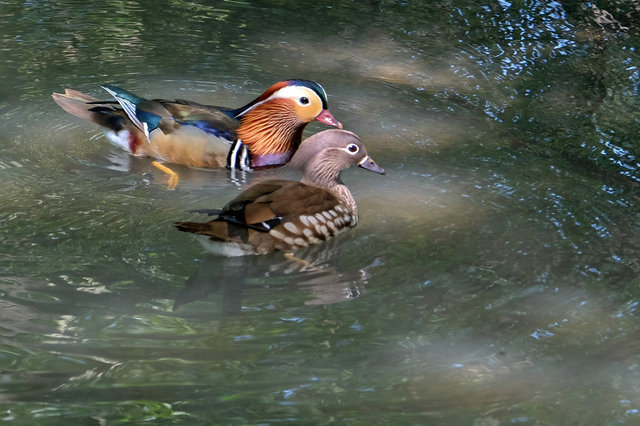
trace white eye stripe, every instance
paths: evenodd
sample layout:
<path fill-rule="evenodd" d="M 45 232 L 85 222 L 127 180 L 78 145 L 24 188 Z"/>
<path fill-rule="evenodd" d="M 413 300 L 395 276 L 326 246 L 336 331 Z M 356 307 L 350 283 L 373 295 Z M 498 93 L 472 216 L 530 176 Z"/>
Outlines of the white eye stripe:
<path fill-rule="evenodd" d="M 286 86 L 274 92 L 271 96 L 264 100 L 255 104 L 237 116 L 241 116 L 252 110 L 258 106 L 274 99 L 285 98 L 290 98 L 295 99 L 298 104 L 306 107 L 314 104 L 313 98 L 318 100 L 316 101 L 322 105 L 322 101 L 316 92 L 306 87 L 296 86 Z M 310 101 L 306 104 L 301 103 L 300 98 L 305 97 Z"/>
<path fill-rule="evenodd" d="M 312 104 L 312 99 L 317 99 L 321 104 L 321 100 L 319 97 L 314 91 L 310 89 L 305 87 L 295 86 L 286 86 L 286 87 L 279 89 L 268 98 L 260 103 L 268 102 L 269 100 L 281 98 L 292 98 L 296 100 L 298 104 L 304 106 L 308 106 Z M 303 104 L 300 100 L 305 97 L 309 101 L 307 104 Z"/>
<path fill-rule="evenodd" d="M 360 150 L 360 148 L 357 144 L 351 143 L 353 144 L 349 144 L 347 147 L 343 148 L 339 148 L 351 155 L 357 154 Z"/>

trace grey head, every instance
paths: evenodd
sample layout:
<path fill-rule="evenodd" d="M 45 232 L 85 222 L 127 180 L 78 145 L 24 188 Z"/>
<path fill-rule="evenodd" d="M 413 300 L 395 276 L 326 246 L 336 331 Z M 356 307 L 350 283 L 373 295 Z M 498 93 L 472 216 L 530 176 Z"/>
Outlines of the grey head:
<path fill-rule="evenodd" d="M 305 140 L 300 146 L 291 160 L 291 164 L 302 171 L 304 175 L 303 180 L 312 182 L 320 186 L 330 186 L 338 180 L 341 171 L 354 165 L 379 174 L 384 174 L 384 170 L 379 166 L 375 162 L 369 155 L 366 148 L 357 135 L 349 131 L 338 129 L 330 129 L 315 134 Z"/>

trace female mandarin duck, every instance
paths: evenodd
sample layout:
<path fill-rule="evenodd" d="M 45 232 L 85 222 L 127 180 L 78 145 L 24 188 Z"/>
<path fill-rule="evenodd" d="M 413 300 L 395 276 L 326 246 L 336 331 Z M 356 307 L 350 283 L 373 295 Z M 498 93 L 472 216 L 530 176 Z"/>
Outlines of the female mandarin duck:
<path fill-rule="evenodd" d="M 288 80 L 275 84 L 257 98 L 239 109 L 232 109 L 201 104 L 185 100 L 144 99 L 115 86 L 105 85 L 104 89 L 114 97 L 116 101 L 100 101 L 90 96 L 74 90 L 66 89 L 64 94 L 53 93 L 53 98 L 58 105 L 71 114 L 94 122 L 106 128 L 106 136 L 110 141 L 137 156 L 150 156 L 162 161 L 190 166 L 210 168 L 224 167 L 235 169 L 247 170 L 281 166 L 287 163 L 300 144 L 304 127 L 314 119 L 342 129 L 342 126 L 327 109 L 327 94 L 320 84 L 304 80 Z M 155 162 L 157 167 L 172 175 L 171 187 L 177 186 L 177 174 Z"/>
<path fill-rule="evenodd" d="M 302 170 L 303 176 L 300 182 L 284 180 L 269 180 L 250 187 L 219 211 L 198 211 L 219 215 L 216 219 L 205 223 L 179 222 L 175 225 L 179 230 L 194 233 L 203 237 L 205 247 L 214 253 L 229 256 L 239 256 L 249 254 L 263 254 L 276 250 L 293 250 L 319 243 L 357 224 L 358 217 L 356 203 L 351 193 L 340 179 L 340 172 L 354 164 L 377 173 L 384 174 L 384 170 L 373 161 L 361 141 L 354 133 L 342 130 L 327 130 L 312 136 L 304 141 L 291 160 L 292 165 Z"/>

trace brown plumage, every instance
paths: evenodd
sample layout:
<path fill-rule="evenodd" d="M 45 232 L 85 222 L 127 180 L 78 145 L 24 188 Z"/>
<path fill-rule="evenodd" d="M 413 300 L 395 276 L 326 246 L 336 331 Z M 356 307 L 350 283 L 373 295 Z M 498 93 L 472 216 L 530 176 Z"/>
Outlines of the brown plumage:
<path fill-rule="evenodd" d="M 250 187 L 220 210 L 209 212 L 217 215 L 216 219 L 205 223 L 189 222 L 176 222 L 177 228 L 182 231 L 194 233 L 204 237 L 202 241 L 206 248 L 215 253 L 228 256 L 236 256 L 248 254 L 262 254 L 277 250 L 293 250 L 319 243 L 357 224 L 358 216 L 356 203 L 351 193 L 339 178 L 340 172 L 352 165 L 357 165 L 371 171 L 383 174 L 383 170 L 370 158 L 364 145 L 354 133 L 342 130 L 327 130 L 312 136 L 303 142 L 291 161 L 292 165 L 303 171 L 301 182 L 282 180 L 269 180 Z"/>

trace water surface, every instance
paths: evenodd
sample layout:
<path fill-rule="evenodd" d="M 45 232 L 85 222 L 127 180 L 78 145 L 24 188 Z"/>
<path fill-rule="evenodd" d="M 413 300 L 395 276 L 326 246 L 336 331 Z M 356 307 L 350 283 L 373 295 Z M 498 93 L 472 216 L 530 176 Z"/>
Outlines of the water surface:
<path fill-rule="evenodd" d="M 108 424 L 146 422 L 161 424 L 556 424 L 635 424 L 640 414 L 638 357 L 639 230 L 638 97 L 638 18 L 629 2 L 597 4 L 619 22 L 606 21 L 588 4 L 563 5 L 556 2 L 313 2 L 108 1 L 100 2 L 0 2 L 2 62 L 0 66 L 0 279 L 0 419 L 20 424 Z M 68 115 L 54 104 L 49 95 L 68 87 L 106 98 L 99 85 L 109 82 L 148 97 L 180 97 L 217 105 L 240 106 L 275 82 L 292 77 L 317 80 L 328 90 L 331 112 L 359 136 L 388 175 L 379 177 L 354 168 L 342 176 L 356 197 L 361 215 L 358 227 L 321 246 L 296 254 L 310 263 L 304 267 L 277 254 L 228 260 L 206 254 L 192 237 L 174 230 L 173 221 L 197 218 L 188 210 L 221 206 L 247 185 L 268 178 L 298 178 L 295 170 L 277 169 L 234 178 L 225 170 L 205 171 L 176 166 L 182 181 L 174 192 L 166 188 L 167 178 L 143 158 L 131 158 L 109 144 L 97 127 Z M 306 135 L 326 128 L 313 122 Z"/>

